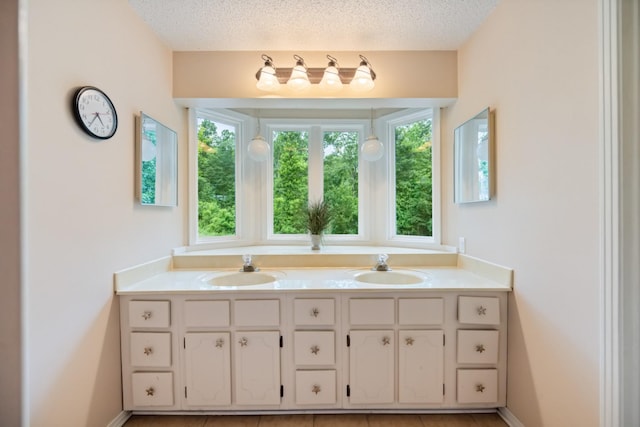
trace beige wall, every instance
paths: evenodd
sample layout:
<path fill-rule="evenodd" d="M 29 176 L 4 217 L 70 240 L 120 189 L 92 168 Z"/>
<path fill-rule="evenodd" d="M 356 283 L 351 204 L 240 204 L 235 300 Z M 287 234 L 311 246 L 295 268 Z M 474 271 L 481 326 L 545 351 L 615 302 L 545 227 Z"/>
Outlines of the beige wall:
<path fill-rule="evenodd" d="M 468 254 L 515 268 L 515 288 L 509 305 L 509 335 L 508 408 L 528 427 L 598 426 L 599 422 L 599 267 L 598 90 L 598 41 L 597 0 L 503 0 L 488 19 L 459 52 L 459 101 L 443 114 L 443 156 L 446 203 L 444 210 L 444 243 L 455 245 L 459 236 L 465 236 Z M 497 192 L 494 200 L 486 204 L 452 205 L 452 134 L 455 127 L 487 106 L 495 110 L 497 158 Z"/>
<path fill-rule="evenodd" d="M 33 0 L 28 2 L 28 81 L 26 176 L 26 265 L 25 290 L 27 294 L 28 345 L 27 354 L 30 426 L 105 426 L 122 411 L 120 369 L 118 304 L 113 292 L 113 273 L 120 269 L 169 254 L 171 248 L 185 244 L 186 192 L 181 186 L 179 208 L 140 207 L 134 199 L 134 164 L 135 116 L 142 110 L 179 132 L 180 183 L 186 185 L 186 137 L 184 112 L 172 102 L 172 54 L 135 14 L 126 1 L 82 0 Z M 73 90 L 82 85 L 93 85 L 105 90 L 114 103 L 119 117 L 118 131 L 112 139 L 102 142 L 89 138 L 76 126 L 70 107 Z"/>
<path fill-rule="evenodd" d="M 326 53 L 329 53 L 337 58 L 341 67 L 354 68 L 358 66 L 360 61 L 358 54 L 364 55 L 371 62 L 373 70 L 377 73 L 376 86 L 371 92 L 352 94 L 347 87 L 340 92 L 340 97 L 367 98 L 455 98 L 457 94 L 457 55 L 455 51 L 403 51 L 396 52 L 377 51 L 373 52 L 295 52 L 303 57 L 309 68 L 321 68 L 327 65 Z M 263 52 L 174 52 L 174 86 L 173 93 L 175 98 L 255 98 L 273 95 L 257 90 L 255 74 L 263 64 L 261 57 Z M 293 52 L 266 52 L 273 58 L 275 67 L 290 68 L 294 66 Z M 301 95 L 287 91 L 286 87 L 282 89 L 284 96 L 312 98 L 326 96 L 316 86 Z"/>

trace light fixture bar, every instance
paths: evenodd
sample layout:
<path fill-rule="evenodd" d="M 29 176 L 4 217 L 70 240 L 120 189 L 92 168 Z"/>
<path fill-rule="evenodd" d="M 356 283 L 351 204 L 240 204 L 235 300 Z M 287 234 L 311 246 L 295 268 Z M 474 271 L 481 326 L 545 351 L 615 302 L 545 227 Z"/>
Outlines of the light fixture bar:
<path fill-rule="evenodd" d="M 362 67 L 366 67 L 371 77 L 371 81 L 376 80 L 376 75 L 367 59 L 360 54 L 361 61 L 358 67 L 349 68 L 345 67 L 341 67 L 337 68 L 339 76 L 343 84 L 349 84 L 354 78 L 358 69 Z M 285 68 L 281 67 L 276 68 L 273 63 L 270 57 L 263 55 L 262 58 L 265 59 L 265 65 L 270 75 L 274 75 L 280 84 L 286 84 L 292 75 L 293 67 L 289 67 Z M 328 67 L 306 67 L 308 79 L 311 84 L 319 84 L 323 78 L 326 68 Z M 260 80 L 261 74 L 264 68 L 260 68 L 256 74 L 256 80 Z M 298 60 L 303 60 L 297 55 L 293 56 Z M 328 56 L 327 57 L 335 61 L 335 58 Z"/>

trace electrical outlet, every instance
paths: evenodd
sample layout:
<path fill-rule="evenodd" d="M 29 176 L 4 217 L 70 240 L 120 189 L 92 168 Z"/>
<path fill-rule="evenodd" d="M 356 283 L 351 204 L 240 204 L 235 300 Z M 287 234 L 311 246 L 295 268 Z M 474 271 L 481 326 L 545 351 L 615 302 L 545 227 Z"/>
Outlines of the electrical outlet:
<path fill-rule="evenodd" d="M 459 237 L 458 248 L 459 253 L 464 254 L 466 251 L 466 241 L 465 237 Z"/>

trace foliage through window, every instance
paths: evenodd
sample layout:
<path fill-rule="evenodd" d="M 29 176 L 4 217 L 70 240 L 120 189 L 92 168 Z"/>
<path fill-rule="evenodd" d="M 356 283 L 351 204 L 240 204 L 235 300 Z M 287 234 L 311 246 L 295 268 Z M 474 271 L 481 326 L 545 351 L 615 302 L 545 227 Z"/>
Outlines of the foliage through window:
<path fill-rule="evenodd" d="M 198 118 L 198 236 L 227 236 L 236 234 L 236 183 L 235 174 L 236 152 L 236 131 L 234 127 L 207 119 Z"/>
<path fill-rule="evenodd" d="M 433 204 L 432 147 L 432 119 L 425 119 L 401 125 L 395 126 L 395 177 L 396 235 L 413 236 L 433 236 Z"/>

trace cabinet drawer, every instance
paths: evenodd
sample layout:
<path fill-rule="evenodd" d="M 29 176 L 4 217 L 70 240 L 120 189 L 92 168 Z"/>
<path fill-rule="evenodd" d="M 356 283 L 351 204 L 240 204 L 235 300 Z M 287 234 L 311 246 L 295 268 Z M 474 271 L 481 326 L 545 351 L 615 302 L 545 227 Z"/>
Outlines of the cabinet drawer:
<path fill-rule="evenodd" d="M 399 325 L 439 325 L 443 323 L 444 315 L 444 303 L 442 298 L 400 298 L 398 301 Z"/>
<path fill-rule="evenodd" d="M 184 308 L 185 325 L 188 327 L 227 327 L 230 325 L 229 300 L 215 300 L 197 301 L 193 300 L 191 301 L 185 301 Z"/>
<path fill-rule="evenodd" d="M 280 322 L 279 300 L 236 300 L 234 306 L 235 310 L 234 319 L 236 326 L 279 326 Z"/>
<path fill-rule="evenodd" d="M 168 332 L 135 332 L 130 334 L 130 360 L 132 366 L 143 367 L 171 367 L 171 334 Z"/>
<path fill-rule="evenodd" d="M 492 403 L 497 401 L 498 395 L 498 371 L 495 369 L 457 369 L 457 398 L 459 403 Z"/>
<path fill-rule="evenodd" d="M 332 299 L 294 299 L 294 321 L 296 325 L 333 325 L 335 322 L 335 301 Z"/>
<path fill-rule="evenodd" d="M 492 330 L 457 330 L 457 362 L 462 364 L 466 363 L 473 364 L 494 364 L 498 363 L 499 332 Z"/>
<path fill-rule="evenodd" d="M 335 363 L 335 335 L 334 331 L 296 331 L 294 334 L 294 357 L 296 365 L 331 365 Z"/>
<path fill-rule="evenodd" d="M 129 325 L 134 328 L 138 327 L 151 328 L 166 328 L 170 326 L 170 301 L 129 301 Z"/>
<path fill-rule="evenodd" d="M 296 371 L 295 379 L 296 385 L 296 404 L 303 405 L 309 405 L 322 404 L 324 405 L 336 403 L 336 372 L 333 370 L 316 370 L 312 371 Z"/>
<path fill-rule="evenodd" d="M 500 322 L 500 312 L 499 301 L 497 297 L 476 297 L 460 296 L 458 299 L 458 319 L 460 323 L 469 324 L 483 324 L 498 325 Z"/>
<path fill-rule="evenodd" d="M 349 317 L 351 325 L 389 325 L 394 324 L 395 319 L 394 306 L 394 300 L 391 298 L 378 298 L 374 299 L 349 299 Z"/>
<path fill-rule="evenodd" d="M 173 380 L 171 372 L 163 372 L 159 373 L 153 372 L 147 372 L 141 373 L 132 373 L 132 395 L 133 405 L 142 407 L 151 406 L 171 406 L 174 404 L 173 393 Z"/>

